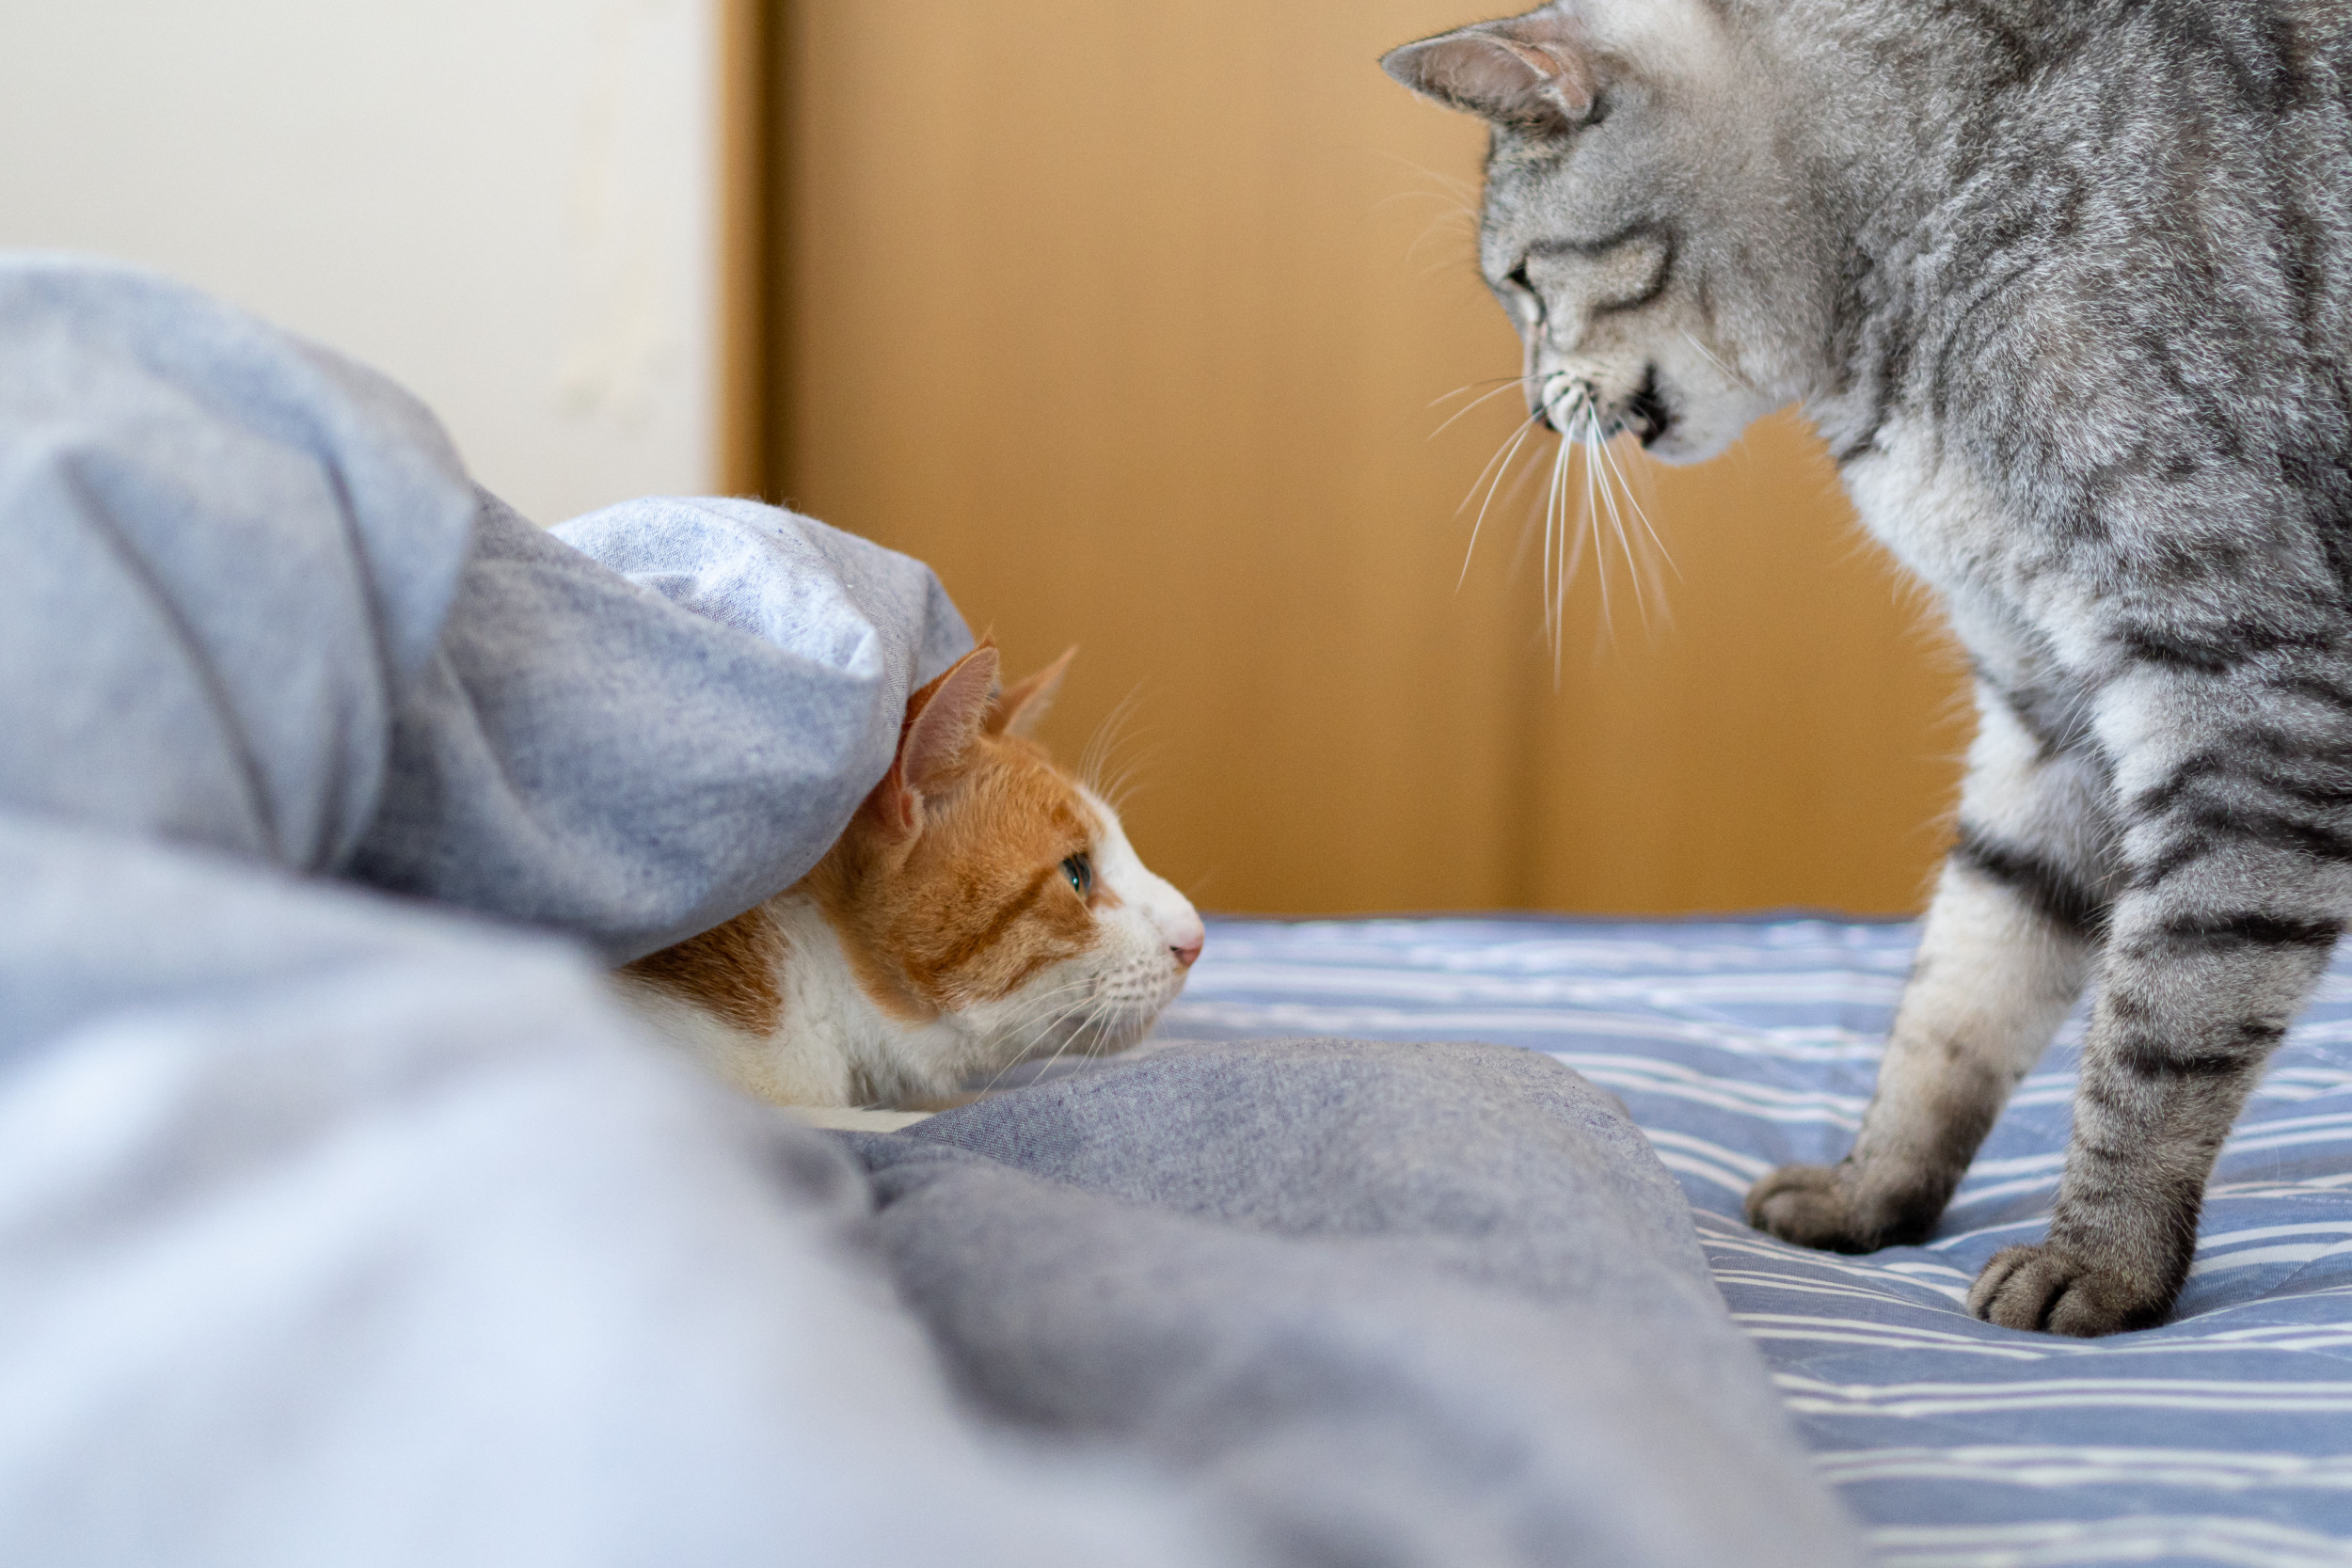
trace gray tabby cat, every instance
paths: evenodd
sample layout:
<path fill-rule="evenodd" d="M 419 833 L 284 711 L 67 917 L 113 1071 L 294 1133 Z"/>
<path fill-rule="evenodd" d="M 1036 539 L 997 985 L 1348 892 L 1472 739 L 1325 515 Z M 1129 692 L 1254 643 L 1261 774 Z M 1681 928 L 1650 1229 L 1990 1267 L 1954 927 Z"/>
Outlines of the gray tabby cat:
<path fill-rule="evenodd" d="M 1566 431 L 1587 411 L 1671 461 L 1712 456 L 1763 411 L 1797 401 L 1824 432 L 1866 526 L 1935 589 L 1974 658 L 1979 720 L 1958 823 L 1864 1127 L 1841 1164 L 1784 1167 L 1752 1190 L 1750 1222 L 1807 1245 L 1856 1252 L 1926 1238 L 2009 1095 L 2094 974 L 2098 991 L 2063 1179 L 2045 1242 L 1998 1252 L 1968 1297 L 1977 1316 L 2012 1327 L 2092 1336 L 2162 1322 L 2185 1278 L 2211 1164 L 2265 1063 L 2326 965 L 2352 904 L 2352 76 L 2345 6 L 2300 0 L 1576 0 L 1399 48 L 1382 62 L 1406 86 L 1493 122 L 1481 264 L 1524 337 L 1530 405 Z"/>

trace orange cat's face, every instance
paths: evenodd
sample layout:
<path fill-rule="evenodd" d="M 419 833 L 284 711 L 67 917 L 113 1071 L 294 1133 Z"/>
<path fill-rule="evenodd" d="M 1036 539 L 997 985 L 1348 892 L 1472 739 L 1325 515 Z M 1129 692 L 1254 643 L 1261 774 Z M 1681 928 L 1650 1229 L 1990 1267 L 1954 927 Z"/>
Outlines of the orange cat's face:
<path fill-rule="evenodd" d="M 1113 810 L 1028 738 L 1070 658 L 994 697 L 996 650 L 983 645 L 914 696 L 895 764 L 821 864 L 802 883 L 839 939 L 860 987 L 882 1011 L 914 1028 L 950 1019 L 971 1044 L 976 1069 L 1043 1050 L 1114 1051 L 1136 1041 L 1176 993 L 1201 946 L 1202 926 L 1188 902 L 1136 858 Z"/>

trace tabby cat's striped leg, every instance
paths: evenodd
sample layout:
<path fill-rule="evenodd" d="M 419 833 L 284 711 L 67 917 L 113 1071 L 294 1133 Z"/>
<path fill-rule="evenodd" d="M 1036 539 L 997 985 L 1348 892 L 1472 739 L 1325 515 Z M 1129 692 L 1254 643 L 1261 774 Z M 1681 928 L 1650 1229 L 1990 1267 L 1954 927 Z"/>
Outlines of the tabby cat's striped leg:
<path fill-rule="evenodd" d="M 1942 874 L 1866 1117 L 1851 1153 L 1836 1166 L 1790 1165 L 1763 1179 L 1746 1199 L 1750 1224 L 1801 1244 L 1854 1253 L 1923 1240 L 1931 1230 L 2015 1084 L 2037 1061 L 2079 993 L 2103 913 L 2108 847 L 2106 780 L 2092 762 L 2038 740 L 1996 693 L 1979 689 L 1980 721 L 1962 805 L 1960 840 Z"/>
<path fill-rule="evenodd" d="M 2067 1164 L 2045 1243 L 2003 1250 L 1987 1264 L 1968 1300 L 1977 1316 L 2010 1327 L 2090 1336 L 2156 1324 L 2169 1313 L 2192 1259 L 2203 1190 L 2215 1158 L 2268 1057 L 2328 963 L 2339 932 L 2352 849 L 2346 820 L 2352 787 L 2343 737 L 2284 721 L 2274 696 L 2254 692 L 2169 714 L 2143 730 L 2166 737 L 2162 755 L 2122 753 L 2118 788 L 2131 825 L 2123 843 L 2132 883 L 2118 900 L 2099 977 L 2100 997 L 2081 1071 Z"/>

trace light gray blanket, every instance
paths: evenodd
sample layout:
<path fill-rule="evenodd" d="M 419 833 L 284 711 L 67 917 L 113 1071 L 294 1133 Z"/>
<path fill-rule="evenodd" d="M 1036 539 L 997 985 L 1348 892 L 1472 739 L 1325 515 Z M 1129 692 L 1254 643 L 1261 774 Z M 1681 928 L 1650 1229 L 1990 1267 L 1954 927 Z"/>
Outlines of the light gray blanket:
<path fill-rule="evenodd" d="M 636 1035 L 606 998 L 599 969 L 744 909 L 811 864 L 886 764 L 907 689 L 969 645 L 961 622 L 923 566 L 776 510 L 739 501 L 642 501 L 541 534 L 471 485 L 429 415 L 375 376 L 162 281 L 86 262 L 0 259 L 0 1560 L 12 1564 L 1400 1564 L 1840 1565 L 1856 1553 L 1708 1278 L 1676 1186 L 1606 1097 L 1542 1057 L 1493 1049 L 1288 1042 L 1175 1049 L 947 1114 L 895 1137 L 833 1138 L 732 1098 Z"/>

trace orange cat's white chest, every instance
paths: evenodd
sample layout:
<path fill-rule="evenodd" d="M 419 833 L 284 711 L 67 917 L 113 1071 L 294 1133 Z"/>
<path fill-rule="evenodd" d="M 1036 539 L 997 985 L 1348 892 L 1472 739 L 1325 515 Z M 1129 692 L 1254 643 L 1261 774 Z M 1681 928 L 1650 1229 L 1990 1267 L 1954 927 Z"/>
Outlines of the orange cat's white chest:
<path fill-rule="evenodd" d="M 811 898 L 789 891 L 744 918 L 762 921 L 773 931 L 773 1012 L 762 1026 L 666 986 L 626 979 L 624 991 L 633 1011 L 664 1038 L 744 1092 L 773 1102 L 807 1106 L 851 1106 L 874 1101 L 876 1070 L 895 1085 L 918 1084 L 940 1095 L 954 1087 L 958 1033 L 943 1020 L 913 1026 L 886 1015 L 860 985 L 841 943 Z"/>

